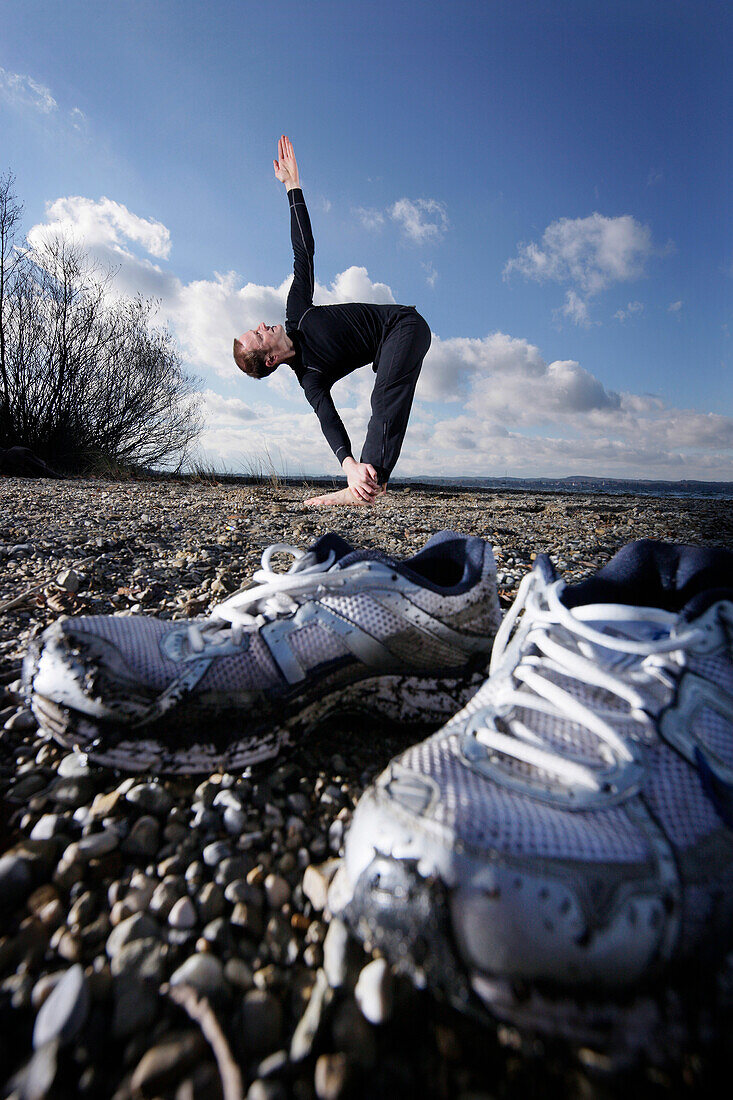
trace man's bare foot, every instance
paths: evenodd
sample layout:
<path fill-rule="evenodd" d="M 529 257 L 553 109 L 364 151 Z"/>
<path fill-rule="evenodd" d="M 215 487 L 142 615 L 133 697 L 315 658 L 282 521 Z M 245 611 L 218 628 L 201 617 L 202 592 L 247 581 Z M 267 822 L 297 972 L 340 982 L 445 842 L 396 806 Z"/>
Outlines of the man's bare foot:
<path fill-rule="evenodd" d="M 309 498 L 304 502 L 305 506 L 319 507 L 342 506 L 359 506 L 364 507 L 369 506 L 366 501 L 357 498 L 348 486 L 346 488 L 315 497 Z M 378 499 L 387 491 L 383 488 L 374 500 Z"/>

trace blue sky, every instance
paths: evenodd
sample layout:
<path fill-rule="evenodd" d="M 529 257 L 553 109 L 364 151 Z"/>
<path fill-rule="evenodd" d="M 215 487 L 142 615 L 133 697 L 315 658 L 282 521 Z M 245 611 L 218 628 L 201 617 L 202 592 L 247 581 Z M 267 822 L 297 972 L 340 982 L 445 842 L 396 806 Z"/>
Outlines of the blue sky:
<path fill-rule="evenodd" d="M 293 140 L 315 231 L 320 301 L 393 300 L 417 305 L 434 331 L 398 473 L 731 477 L 733 452 L 733 240 L 731 236 L 731 10 L 725 3 L 667 0 L 483 3 L 224 2 L 26 2 L 0 3 L 0 168 L 12 168 L 32 242 L 54 231 L 72 232 L 97 257 L 118 267 L 118 289 L 154 294 L 201 386 L 207 420 L 201 455 L 216 465 L 239 471 L 263 454 L 289 473 L 339 472 L 305 400 L 286 367 L 260 384 L 238 374 L 231 358 L 231 337 L 260 320 L 281 321 L 291 263 L 286 199 L 271 170 L 280 132 Z M 366 369 L 337 385 L 333 393 L 358 451 L 368 418 L 372 373 Z"/>

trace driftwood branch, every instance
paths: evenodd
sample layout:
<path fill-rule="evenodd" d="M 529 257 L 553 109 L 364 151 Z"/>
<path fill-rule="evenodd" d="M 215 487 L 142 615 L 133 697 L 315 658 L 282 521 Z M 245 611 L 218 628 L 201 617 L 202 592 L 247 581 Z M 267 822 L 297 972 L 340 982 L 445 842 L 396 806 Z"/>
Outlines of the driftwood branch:
<path fill-rule="evenodd" d="M 243 1084 L 241 1072 L 232 1054 L 228 1043 L 217 1018 L 207 998 L 199 995 L 190 985 L 181 984 L 173 986 L 167 985 L 163 986 L 161 991 L 184 1010 L 192 1020 L 199 1026 L 204 1037 L 211 1047 L 215 1057 L 221 1081 L 223 1093 L 223 1100 L 244 1100 Z"/>
<path fill-rule="evenodd" d="M 0 603 L 0 613 L 14 608 L 23 604 L 28 598 L 44 588 L 49 584 L 54 583 L 54 577 L 47 577 L 47 578 L 25 590 L 25 591 L 15 597 Z M 71 568 L 79 569 L 95 561 L 95 557 L 89 557 L 75 564 Z"/>

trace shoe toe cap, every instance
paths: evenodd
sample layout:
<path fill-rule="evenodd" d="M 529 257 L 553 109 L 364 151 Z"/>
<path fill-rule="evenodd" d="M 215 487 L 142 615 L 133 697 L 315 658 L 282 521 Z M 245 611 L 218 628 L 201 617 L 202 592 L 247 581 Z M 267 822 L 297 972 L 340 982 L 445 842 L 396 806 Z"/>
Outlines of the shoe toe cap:
<path fill-rule="evenodd" d="M 155 687 L 142 681 L 121 649 L 92 626 L 94 619 L 60 620 L 45 631 L 26 661 L 25 674 L 26 685 L 32 695 L 42 696 L 60 705 L 100 719 L 129 721 L 139 717 L 155 696 Z"/>

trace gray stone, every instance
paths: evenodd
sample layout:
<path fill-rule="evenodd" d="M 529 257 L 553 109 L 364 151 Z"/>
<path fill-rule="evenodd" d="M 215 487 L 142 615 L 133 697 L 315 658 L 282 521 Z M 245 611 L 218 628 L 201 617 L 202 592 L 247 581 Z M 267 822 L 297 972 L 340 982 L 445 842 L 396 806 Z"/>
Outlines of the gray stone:
<path fill-rule="evenodd" d="M 295 792 L 287 795 L 287 801 L 289 806 L 296 814 L 303 815 L 307 814 L 311 808 L 311 800 L 307 795 L 301 792 Z"/>
<path fill-rule="evenodd" d="M 155 889 L 150 900 L 149 907 L 150 911 L 166 920 L 173 906 L 186 891 L 182 881 L 175 878 L 171 878 L 160 883 Z"/>
<path fill-rule="evenodd" d="M 136 940 L 151 938 L 160 939 L 161 933 L 159 926 L 152 918 L 143 913 L 137 913 L 122 921 L 112 930 L 106 942 L 106 952 L 109 958 L 113 958 L 126 944 Z"/>
<path fill-rule="evenodd" d="M 236 879 L 244 878 L 250 870 L 252 865 L 251 861 L 241 856 L 233 856 L 223 860 L 216 869 L 215 876 L 215 881 L 220 885 L 225 886 L 230 882 Z"/>
<path fill-rule="evenodd" d="M 113 830 L 104 830 L 97 833 L 91 833 L 72 843 L 66 848 L 63 854 L 63 860 L 68 863 L 97 859 L 113 851 L 119 844 L 119 838 Z"/>
<path fill-rule="evenodd" d="M 205 864 L 210 867 L 218 866 L 224 859 L 232 856 L 232 847 L 228 842 L 222 841 L 216 841 L 207 845 L 203 848 L 202 857 Z"/>
<path fill-rule="evenodd" d="M 189 896 L 183 896 L 172 907 L 168 916 L 168 921 L 171 926 L 178 929 L 189 929 L 194 927 L 197 922 L 197 913 L 194 905 Z"/>
<path fill-rule="evenodd" d="M 330 987 L 323 970 L 319 970 L 307 1006 L 296 1027 L 292 1037 L 290 1049 L 290 1058 L 297 1063 L 307 1057 L 311 1052 L 322 1023 L 325 1012 L 330 1004 L 333 997 L 333 991 Z"/>
<path fill-rule="evenodd" d="M 31 839 L 48 840 L 65 831 L 66 825 L 65 819 L 61 815 L 55 814 L 44 814 L 38 820 L 33 827 L 30 834 Z"/>
<path fill-rule="evenodd" d="M 58 765 L 57 772 L 60 777 L 64 778 L 68 778 L 84 776 L 85 777 L 89 776 L 89 767 L 88 758 L 86 754 L 82 752 L 72 752 L 62 758 Z"/>
<path fill-rule="evenodd" d="M 51 1095 L 51 1090 L 56 1075 L 59 1044 L 57 1040 L 45 1044 L 34 1053 L 28 1062 L 11 1080 L 6 1086 L 10 1091 L 3 1093 L 8 1096 L 18 1097 L 22 1100 L 43 1100 Z"/>
<path fill-rule="evenodd" d="M 117 1038 L 124 1038 L 153 1024 L 159 1014 L 157 989 L 154 983 L 140 980 L 131 975 L 125 974 L 117 978 L 113 984 L 114 1007 L 113 1014 L 113 1035 Z"/>
<path fill-rule="evenodd" d="M 349 998 L 342 1001 L 336 1008 L 331 1027 L 331 1034 L 335 1049 L 349 1054 L 358 1065 L 366 1069 L 371 1069 L 376 1062 L 377 1052 L 374 1028 L 367 1021 L 354 1000 Z"/>
<path fill-rule="evenodd" d="M 170 1091 L 180 1080 L 198 1061 L 206 1050 L 206 1044 L 200 1032 L 188 1031 L 180 1034 L 168 1036 L 165 1041 L 158 1043 L 146 1052 L 136 1067 L 131 1080 L 131 1088 L 134 1096 L 155 1097 Z"/>
<path fill-rule="evenodd" d="M 124 852 L 135 855 L 152 856 L 156 854 L 159 844 L 160 827 L 158 821 L 152 816 L 146 815 L 140 817 L 135 823 L 121 846 Z"/>
<path fill-rule="evenodd" d="M 225 988 L 222 964 L 217 958 L 209 954 L 197 953 L 192 955 L 180 966 L 176 969 L 170 979 L 170 985 L 186 984 L 191 986 L 199 992 L 205 995 L 215 995 L 222 992 Z"/>
<path fill-rule="evenodd" d="M 243 990 L 248 990 L 252 988 L 253 984 L 253 974 L 251 966 L 241 958 L 233 957 L 226 961 L 224 968 L 224 975 L 226 979 L 230 984 Z"/>
<path fill-rule="evenodd" d="M 291 891 L 289 883 L 282 876 L 274 874 L 268 874 L 264 881 L 264 887 L 268 902 L 272 908 L 280 908 L 290 899 Z"/>
<path fill-rule="evenodd" d="M 69 909 L 67 919 L 68 926 L 72 928 L 76 925 L 80 926 L 88 924 L 93 918 L 97 908 L 97 901 L 93 893 L 89 891 L 85 891 L 77 897 L 73 904 Z"/>
<path fill-rule="evenodd" d="M 126 800 L 147 813 L 163 816 L 167 814 L 173 805 L 173 798 L 165 788 L 158 784 L 150 783 L 143 783 L 133 787 L 126 793 Z"/>
<path fill-rule="evenodd" d="M 30 895 L 33 883 L 33 877 L 27 861 L 18 855 L 8 854 L 0 857 L 0 911 L 10 911 L 23 902 Z"/>
<path fill-rule="evenodd" d="M 224 810 L 222 819 L 224 827 L 227 833 L 232 836 L 238 836 L 243 832 L 246 827 L 247 821 L 247 814 L 242 810 L 234 809 L 227 806 Z"/>
<path fill-rule="evenodd" d="M 50 791 L 50 796 L 52 800 L 64 806 L 75 808 L 84 806 L 92 800 L 94 793 L 94 782 L 89 775 L 79 775 L 66 778 L 60 778 Z"/>
<path fill-rule="evenodd" d="M 246 1094 L 246 1100 L 287 1100 L 288 1094 L 285 1086 L 281 1081 L 269 1079 L 255 1079 L 251 1084 Z"/>
<path fill-rule="evenodd" d="M 243 999 L 241 1011 L 242 1027 L 242 1043 L 250 1055 L 262 1055 L 278 1048 L 281 1040 L 283 1020 L 283 1014 L 281 1004 L 272 993 L 256 989 L 247 991 Z"/>
<path fill-rule="evenodd" d="M 41 1007 L 36 1018 L 33 1034 L 33 1046 L 36 1050 L 55 1039 L 61 1044 L 67 1043 L 75 1037 L 84 1025 L 89 1010 L 90 1000 L 88 983 L 81 965 L 76 963 L 65 972 Z"/>
<path fill-rule="evenodd" d="M 55 583 L 61 588 L 69 593 L 74 594 L 79 591 L 82 582 L 82 578 L 72 567 L 61 571 L 56 577 Z"/>
<path fill-rule="evenodd" d="M 222 915 L 225 905 L 224 893 L 219 885 L 212 883 L 207 883 L 202 888 L 197 899 L 197 907 L 202 922 L 207 923 L 211 920 Z"/>
<path fill-rule="evenodd" d="M 344 985 L 348 973 L 350 936 L 346 925 L 338 919 L 333 919 L 330 923 L 323 944 L 324 971 L 329 984 L 333 988 L 339 988 Z"/>
<path fill-rule="evenodd" d="M 141 980 L 149 980 L 159 984 L 164 975 L 165 946 L 157 940 L 152 938 L 145 938 L 128 942 L 111 958 L 110 969 L 113 976 L 128 975 Z"/>
<path fill-rule="evenodd" d="M 37 728 L 37 722 L 32 712 L 27 708 L 21 707 L 5 721 L 3 728 L 9 731 L 15 731 L 20 732 Z"/>
<path fill-rule="evenodd" d="M 333 859 L 317 865 L 310 865 L 306 868 L 303 876 L 302 885 L 303 892 L 315 909 L 319 912 L 323 911 L 326 906 L 329 886 L 339 866 L 340 860 Z"/>
<path fill-rule="evenodd" d="M 367 964 L 362 970 L 357 981 L 354 992 L 355 999 L 366 1019 L 373 1024 L 381 1024 L 387 1021 L 391 1013 L 393 1000 L 393 986 L 392 975 L 387 961 L 382 958 L 377 958 Z"/>
<path fill-rule="evenodd" d="M 20 803 L 27 802 L 31 797 L 44 789 L 47 785 L 48 781 L 48 777 L 43 774 L 36 774 L 33 773 L 24 775 L 15 782 L 8 792 L 9 797 L 13 802 Z M 15 715 L 5 724 L 4 728 L 9 729 L 17 728 L 16 726 L 7 724 L 14 722 Z"/>
<path fill-rule="evenodd" d="M 316 1061 L 314 1077 L 314 1085 L 318 1100 L 338 1100 L 345 1095 L 352 1072 L 352 1064 L 348 1055 L 342 1052 L 321 1054 Z"/>
<path fill-rule="evenodd" d="M 260 886 L 248 883 L 245 879 L 235 879 L 228 883 L 225 888 L 224 893 L 225 899 L 234 904 L 240 902 L 244 902 L 260 908 L 264 905 L 264 892 Z"/>

